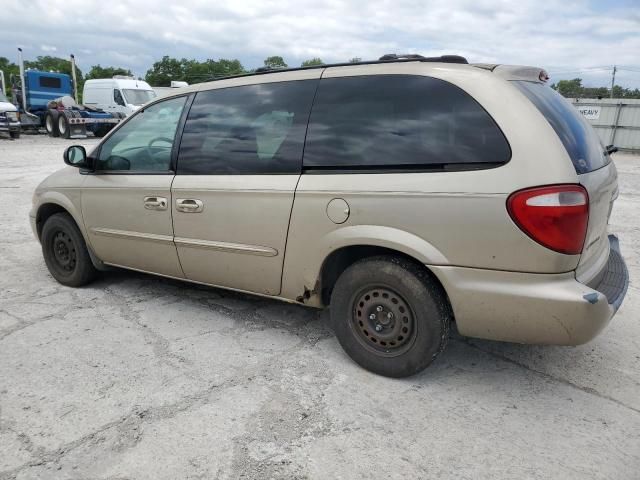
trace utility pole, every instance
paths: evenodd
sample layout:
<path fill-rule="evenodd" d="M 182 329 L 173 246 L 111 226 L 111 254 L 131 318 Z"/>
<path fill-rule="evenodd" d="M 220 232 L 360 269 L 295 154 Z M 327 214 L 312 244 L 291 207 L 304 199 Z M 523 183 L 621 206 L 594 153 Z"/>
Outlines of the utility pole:
<path fill-rule="evenodd" d="M 617 70 L 617 69 L 616 65 L 613 66 L 612 74 L 611 89 L 610 98 L 613 98 L 614 96 L 615 75 Z"/>

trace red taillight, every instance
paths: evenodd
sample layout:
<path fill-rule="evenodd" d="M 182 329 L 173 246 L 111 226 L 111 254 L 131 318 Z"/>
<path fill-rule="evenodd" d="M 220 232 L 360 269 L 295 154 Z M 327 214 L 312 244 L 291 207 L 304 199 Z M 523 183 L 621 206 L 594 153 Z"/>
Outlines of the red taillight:
<path fill-rule="evenodd" d="M 507 209 L 514 222 L 531 238 L 545 247 L 564 254 L 581 254 L 587 231 L 589 212 L 589 201 L 587 192 L 581 185 L 555 185 L 525 189 L 512 193 L 507 200 Z"/>

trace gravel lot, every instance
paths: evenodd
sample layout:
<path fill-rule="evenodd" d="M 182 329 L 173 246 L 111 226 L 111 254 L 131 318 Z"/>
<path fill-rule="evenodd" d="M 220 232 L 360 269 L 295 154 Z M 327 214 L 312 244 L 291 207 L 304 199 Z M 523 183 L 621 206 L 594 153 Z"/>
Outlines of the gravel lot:
<path fill-rule="evenodd" d="M 33 190 L 44 177 L 62 166 L 61 153 L 69 141 L 26 135 L 16 141 L 0 138 L 0 403 L 0 479 L 102 479 L 317 478 L 588 479 L 639 479 L 640 470 L 640 156 L 616 155 L 622 193 L 613 212 L 611 229 L 619 234 L 632 281 L 624 304 L 609 328 L 592 343 L 577 348 L 524 346 L 466 339 L 453 333 L 447 350 L 430 369 L 411 379 L 393 380 L 374 376 L 350 362 L 327 327 L 327 313 L 257 298 L 124 271 L 109 272 L 88 288 L 74 290 L 57 284 L 49 275 L 27 221 Z"/>

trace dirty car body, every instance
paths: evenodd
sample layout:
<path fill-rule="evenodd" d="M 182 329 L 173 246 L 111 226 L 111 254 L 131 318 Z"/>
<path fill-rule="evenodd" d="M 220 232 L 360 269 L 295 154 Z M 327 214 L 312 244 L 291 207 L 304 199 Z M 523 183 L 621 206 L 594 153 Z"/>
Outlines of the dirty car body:
<path fill-rule="evenodd" d="M 241 76 L 188 87 L 147 105 L 108 135 L 92 152 L 67 151 L 67 167 L 45 180 L 36 190 L 30 219 L 50 270 L 63 284 L 78 285 L 64 250 L 87 249 L 86 260 L 77 255 L 73 268 L 90 258 L 91 270 L 109 265 L 331 309 L 332 322 L 343 348 L 361 365 L 385 376 L 407 376 L 423 369 L 443 350 L 451 320 L 462 335 L 510 342 L 574 345 L 590 341 L 607 325 L 623 300 L 629 279 L 616 237 L 607 234 L 608 217 L 618 192 L 616 167 L 588 123 L 545 83 L 540 68 L 470 64 L 443 59 L 368 62 Z M 44 239 L 49 219 L 62 214 L 77 226 L 78 238 L 64 240 L 64 224 Z"/>

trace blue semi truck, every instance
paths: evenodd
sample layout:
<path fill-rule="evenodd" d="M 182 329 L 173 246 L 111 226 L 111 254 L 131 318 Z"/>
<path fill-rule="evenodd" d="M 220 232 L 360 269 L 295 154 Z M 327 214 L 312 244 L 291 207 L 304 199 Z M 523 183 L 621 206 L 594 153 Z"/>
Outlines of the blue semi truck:
<path fill-rule="evenodd" d="M 20 76 L 14 76 L 11 80 L 12 102 L 19 107 L 22 130 L 34 130 L 38 131 L 43 127 L 50 136 L 68 138 L 85 138 L 88 131 L 99 137 L 103 136 L 125 117 L 124 115 L 105 112 L 99 109 L 77 104 L 73 98 L 77 98 L 75 84 L 71 77 L 67 74 L 34 70 L 25 70 L 20 49 Z M 71 55 L 72 71 L 75 72 L 74 59 Z"/>

